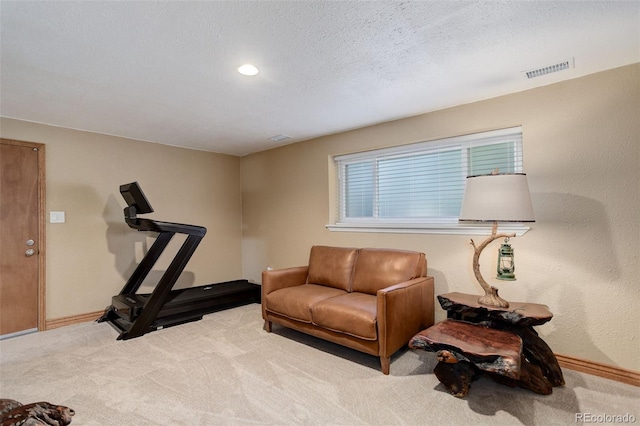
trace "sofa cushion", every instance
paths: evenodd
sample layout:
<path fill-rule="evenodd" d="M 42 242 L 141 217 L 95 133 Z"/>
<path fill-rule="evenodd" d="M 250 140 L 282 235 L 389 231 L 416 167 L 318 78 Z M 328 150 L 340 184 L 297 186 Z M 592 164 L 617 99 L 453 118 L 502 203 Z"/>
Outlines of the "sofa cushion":
<path fill-rule="evenodd" d="M 267 294 L 264 301 L 267 310 L 274 313 L 303 322 L 312 323 L 310 307 L 325 299 L 347 294 L 346 291 L 330 287 L 311 284 L 304 284 L 280 289 Z"/>
<path fill-rule="evenodd" d="M 311 312 L 313 324 L 336 332 L 343 333 L 366 340 L 377 340 L 376 311 L 377 301 L 376 296 L 362 293 L 349 293 L 343 295 L 320 301 L 312 306 Z"/>
<path fill-rule="evenodd" d="M 377 291 L 386 287 L 416 278 L 425 274 L 426 266 L 426 262 L 424 254 L 418 252 L 399 250 L 365 248 L 360 250 L 356 265 L 354 277 L 352 285 L 352 291 L 370 294 L 376 294 Z"/>
<path fill-rule="evenodd" d="M 309 261 L 309 273 L 307 283 L 312 284 L 317 284 L 350 291 L 350 286 L 353 270 L 358 254 L 358 249 L 353 248 L 318 246 L 312 246 Z"/>

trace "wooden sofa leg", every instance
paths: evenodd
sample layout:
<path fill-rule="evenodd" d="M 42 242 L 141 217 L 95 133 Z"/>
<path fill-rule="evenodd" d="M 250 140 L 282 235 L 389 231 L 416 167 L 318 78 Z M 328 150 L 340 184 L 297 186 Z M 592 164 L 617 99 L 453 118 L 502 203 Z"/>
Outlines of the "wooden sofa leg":
<path fill-rule="evenodd" d="M 382 370 L 383 374 L 388 375 L 389 375 L 390 371 L 390 357 L 385 357 L 381 356 L 380 359 Z"/>
<path fill-rule="evenodd" d="M 267 320 L 265 320 L 264 329 L 268 332 L 272 332 L 272 322 Z"/>

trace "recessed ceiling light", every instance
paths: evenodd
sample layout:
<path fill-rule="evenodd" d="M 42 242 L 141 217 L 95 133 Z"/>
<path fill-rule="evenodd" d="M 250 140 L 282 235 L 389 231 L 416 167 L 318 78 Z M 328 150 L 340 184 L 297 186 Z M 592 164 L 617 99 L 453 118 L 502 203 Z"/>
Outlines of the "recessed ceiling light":
<path fill-rule="evenodd" d="M 278 142 L 286 140 L 290 138 L 290 136 L 281 134 L 277 135 L 276 135 L 269 138 L 271 141 Z"/>
<path fill-rule="evenodd" d="M 239 73 L 248 76 L 253 76 L 258 74 L 259 72 L 258 68 L 251 64 L 244 64 L 239 67 L 238 70 Z"/>

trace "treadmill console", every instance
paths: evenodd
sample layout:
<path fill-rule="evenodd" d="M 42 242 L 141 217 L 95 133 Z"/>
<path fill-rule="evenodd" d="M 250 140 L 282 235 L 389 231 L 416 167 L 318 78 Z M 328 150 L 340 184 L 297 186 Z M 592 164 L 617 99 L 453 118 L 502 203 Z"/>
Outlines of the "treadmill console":
<path fill-rule="evenodd" d="M 151 213 L 154 211 L 139 185 L 137 181 L 131 183 L 120 185 L 120 192 L 128 206 L 125 210 L 125 217 L 133 219 L 138 214 L 144 214 Z"/>

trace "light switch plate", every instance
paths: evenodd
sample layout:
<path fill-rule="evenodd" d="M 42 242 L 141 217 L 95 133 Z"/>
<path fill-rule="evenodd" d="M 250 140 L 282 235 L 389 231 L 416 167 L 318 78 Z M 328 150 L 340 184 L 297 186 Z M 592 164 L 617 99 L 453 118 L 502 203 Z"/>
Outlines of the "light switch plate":
<path fill-rule="evenodd" d="M 63 211 L 50 211 L 50 223 L 65 223 L 65 212 Z"/>

